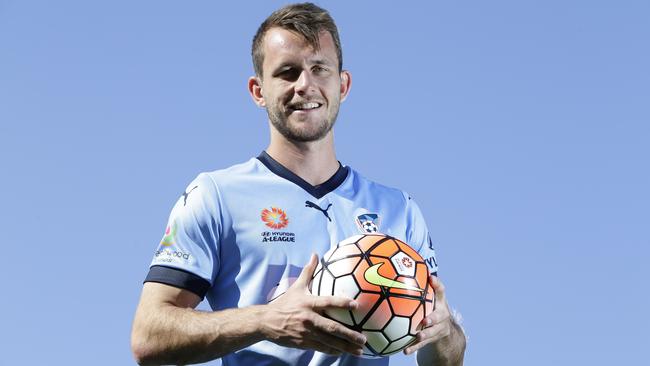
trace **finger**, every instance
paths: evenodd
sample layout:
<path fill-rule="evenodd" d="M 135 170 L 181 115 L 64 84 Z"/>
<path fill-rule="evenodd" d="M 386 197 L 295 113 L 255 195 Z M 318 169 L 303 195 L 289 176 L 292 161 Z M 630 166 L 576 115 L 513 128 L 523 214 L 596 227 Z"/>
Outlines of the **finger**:
<path fill-rule="evenodd" d="M 329 347 L 340 353 L 343 352 L 352 354 L 356 355 L 360 355 L 364 352 L 360 345 L 348 342 L 343 339 L 339 338 L 328 333 L 322 332 L 314 332 L 314 336 L 316 337 L 315 342 L 319 343 L 324 347 Z"/>
<path fill-rule="evenodd" d="M 310 341 L 306 341 L 299 346 L 298 347 L 302 349 L 313 350 L 327 354 L 332 355 L 338 356 L 343 352 L 321 342 L 309 340 Z"/>
<path fill-rule="evenodd" d="M 444 299 L 445 289 L 445 287 L 442 282 L 437 276 L 431 275 L 430 278 L 430 282 L 434 290 L 435 294 L 436 300 L 440 300 Z"/>
<path fill-rule="evenodd" d="M 443 322 L 442 324 L 438 324 L 428 328 L 426 328 L 417 333 L 416 337 L 416 341 L 404 350 L 404 353 L 408 355 L 416 351 L 424 346 L 428 344 L 436 341 L 449 335 L 450 331 L 449 326 Z"/>
<path fill-rule="evenodd" d="M 423 328 L 427 328 L 443 322 L 449 321 L 451 315 L 448 310 L 447 306 L 440 305 L 435 308 L 432 313 L 423 319 L 420 324 Z"/>
<path fill-rule="evenodd" d="M 318 261 L 318 257 L 316 254 L 312 254 L 309 261 L 305 266 L 301 272 L 296 282 L 302 285 L 308 285 L 312 278 L 314 273 L 315 268 L 317 267 Z"/>
<path fill-rule="evenodd" d="M 337 322 L 327 318 L 319 316 L 313 323 L 313 325 L 318 332 L 337 339 L 349 346 L 357 347 L 365 344 L 367 340 L 363 334 L 352 330 Z"/>
<path fill-rule="evenodd" d="M 352 299 L 344 297 L 338 296 L 312 296 L 312 309 L 316 311 L 320 311 L 324 310 L 328 308 L 342 308 L 348 310 L 354 310 L 358 308 L 358 302 Z"/>

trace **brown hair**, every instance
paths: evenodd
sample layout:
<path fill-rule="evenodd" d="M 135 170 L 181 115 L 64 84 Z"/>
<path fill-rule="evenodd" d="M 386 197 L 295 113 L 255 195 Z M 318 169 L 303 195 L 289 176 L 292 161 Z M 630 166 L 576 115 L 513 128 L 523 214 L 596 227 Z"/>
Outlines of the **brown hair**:
<path fill-rule="evenodd" d="M 334 21 L 327 11 L 312 3 L 299 3 L 297 4 L 291 4 L 275 11 L 261 24 L 253 39 L 252 50 L 252 55 L 253 63 L 256 75 L 261 77 L 264 58 L 262 47 L 263 39 L 267 31 L 274 27 L 282 28 L 296 33 L 302 36 L 307 42 L 311 46 L 316 50 L 320 49 L 319 40 L 319 34 L 323 31 L 328 31 L 332 37 L 335 45 L 338 59 L 339 69 L 339 73 L 342 69 L 342 53 L 338 30 Z"/>

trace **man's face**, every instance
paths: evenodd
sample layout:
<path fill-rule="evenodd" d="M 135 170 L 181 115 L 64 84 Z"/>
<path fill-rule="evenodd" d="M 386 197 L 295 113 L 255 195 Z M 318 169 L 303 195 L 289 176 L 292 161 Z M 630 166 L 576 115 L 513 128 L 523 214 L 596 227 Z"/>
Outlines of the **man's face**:
<path fill-rule="evenodd" d="M 263 45 L 264 61 L 262 66 L 263 75 L 259 83 L 259 98 L 254 97 L 258 105 L 266 107 L 272 125 L 289 141 L 306 142 L 320 140 L 328 134 L 335 122 L 341 101 L 346 98 L 349 87 L 349 74 L 345 72 L 340 73 L 335 45 L 329 32 L 321 32 L 319 40 L 320 48 L 317 52 L 299 35 L 281 28 L 272 28 L 265 35 Z"/>

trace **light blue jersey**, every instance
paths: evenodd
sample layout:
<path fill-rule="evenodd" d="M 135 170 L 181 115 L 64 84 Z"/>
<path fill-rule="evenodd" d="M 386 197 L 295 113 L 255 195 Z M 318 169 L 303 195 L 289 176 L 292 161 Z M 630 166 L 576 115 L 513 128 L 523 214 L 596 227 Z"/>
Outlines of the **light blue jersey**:
<path fill-rule="evenodd" d="M 341 166 L 329 180 L 318 186 L 312 186 L 263 152 L 259 157 L 223 170 L 200 174 L 187 188 L 172 209 L 165 234 L 155 253 L 146 282 L 159 282 L 186 289 L 208 299 L 213 311 L 264 304 L 281 294 L 298 276 L 312 253 L 321 255 L 342 240 L 354 235 L 377 232 L 387 234 L 410 244 L 426 261 L 432 273 L 436 273 L 437 265 L 427 226 L 416 203 L 405 192 L 375 183 L 363 177 L 349 167 Z M 221 358 L 224 365 L 388 365 L 389 358 L 370 360 L 347 355 L 336 357 L 317 352 L 283 347 L 266 340 Z"/>

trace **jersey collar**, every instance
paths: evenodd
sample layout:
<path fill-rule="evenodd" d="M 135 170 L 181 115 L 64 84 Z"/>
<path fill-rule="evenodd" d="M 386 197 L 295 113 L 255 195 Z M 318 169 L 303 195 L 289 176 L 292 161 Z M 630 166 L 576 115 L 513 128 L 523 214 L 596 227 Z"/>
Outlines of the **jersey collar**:
<path fill-rule="evenodd" d="M 319 199 L 339 187 L 347 177 L 349 172 L 349 167 L 344 167 L 339 163 L 339 167 L 335 174 L 322 184 L 314 186 L 307 182 L 272 158 L 266 151 L 262 151 L 262 153 L 257 157 L 270 171 L 279 176 L 294 183 L 306 191 L 315 198 Z"/>

